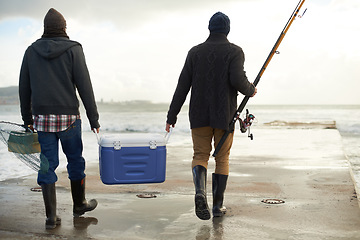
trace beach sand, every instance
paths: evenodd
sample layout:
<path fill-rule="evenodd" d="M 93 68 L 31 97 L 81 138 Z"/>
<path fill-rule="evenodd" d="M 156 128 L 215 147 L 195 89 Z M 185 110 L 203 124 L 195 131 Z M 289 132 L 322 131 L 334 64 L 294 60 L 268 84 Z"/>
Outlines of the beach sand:
<path fill-rule="evenodd" d="M 13 179 L 0 182 L 0 239 L 7 239 L 198 239 L 356 239 L 360 239 L 360 211 L 348 163 L 342 149 L 341 137 L 336 129 L 299 129 L 267 128 L 254 130 L 254 140 L 250 141 L 244 134 L 236 133 L 231 154 L 229 178 L 224 203 L 228 210 L 224 218 L 215 218 L 208 221 L 199 220 L 194 213 L 194 191 L 191 172 L 192 145 L 190 140 L 180 145 L 176 144 L 176 130 L 173 138 L 167 146 L 167 163 L 166 182 L 158 184 L 117 185 L 105 185 L 100 181 L 98 164 L 88 164 L 86 184 L 87 199 L 96 198 L 99 203 L 97 208 L 80 218 L 73 218 L 70 185 L 65 169 L 58 171 L 57 193 L 58 213 L 62 220 L 62 225 L 53 230 L 45 230 L 45 213 L 41 192 L 29 191 L 33 187 L 37 187 L 35 175 L 19 179 Z M 211 184 L 211 174 L 214 168 L 214 160 L 210 159 L 208 174 L 208 204 L 212 207 Z M 154 194 L 157 198 L 138 198 L 138 194 Z M 269 199 L 273 203 L 285 201 L 279 204 L 266 204 L 261 201 Z"/>

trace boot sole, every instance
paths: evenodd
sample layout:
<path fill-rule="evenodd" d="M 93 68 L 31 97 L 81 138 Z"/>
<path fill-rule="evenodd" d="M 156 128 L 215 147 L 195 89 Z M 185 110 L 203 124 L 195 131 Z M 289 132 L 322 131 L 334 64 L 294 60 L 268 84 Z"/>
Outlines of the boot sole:
<path fill-rule="evenodd" d="M 80 212 L 75 212 L 77 213 L 73 212 L 73 216 L 75 217 L 79 217 L 83 215 L 87 212 L 94 210 L 96 207 L 92 208 L 90 208 L 82 211 Z"/>
<path fill-rule="evenodd" d="M 202 194 L 196 194 L 195 197 L 195 210 L 197 217 L 201 219 L 202 220 L 208 220 L 211 218 L 210 214 L 210 210 L 207 203 L 206 197 Z"/>
<path fill-rule="evenodd" d="M 225 212 L 213 212 L 213 217 L 222 217 L 226 214 L 226 210 Z"/>
<path fill-rule="evenodd" d="M 226 207 L 224 207 L 220 208 L 220 209 L 216 207 L 217 208 L 213 208 L 213 217 L 221 217 L 225 215 L 227 210 Z"/>
<path fill-rule="evenodd" d="M 91 205 L 91 204 L 94 205 L 90 208 L 91 207 L 83 209 L 79 211 L 73 211 L 73 216 L 75 217 L 79 217 L 81 216 L 87 212 L 94 210 L 97 206 L 97 204 L 98 204 L 96 200 L 92 199 L 93 200 L 90 200 L 88 204 Z"/>
<path fill-rule="evenodd" d="M 57 218 L 54 224 L 53 222 L 50 223 L 46 222 L 45 227 L 47 229 L 53 229 L 60 225 L 61 225 L 61 218 Z"/>
<path fill-rule="evenodd" d="M 62 224 L 58 223 L 60 224 L 57 223 L 53 225 L 51 224 L 52 225 L 47 225 L 46 223 L 45 227 L 47 229 L 54 229 L 58 226 Z"/>

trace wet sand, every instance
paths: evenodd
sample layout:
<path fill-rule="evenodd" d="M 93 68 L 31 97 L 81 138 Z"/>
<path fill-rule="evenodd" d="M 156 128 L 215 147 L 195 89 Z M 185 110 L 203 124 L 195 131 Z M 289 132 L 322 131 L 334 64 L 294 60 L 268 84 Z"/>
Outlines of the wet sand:
<path fill-rule="evenodd" d="M 98 167 L 95 163 L 87 166 L 87 199 L 96 198 L 100 204 L 93 212 L 86 213 L 82 218 L 72 218 L 72 202 L 69 182 L 65 169 L 58 171 L 57 193 L 58 213 L 62 219 L 62 225 L 53 230 L 45 230 L 45 213 L 41 192 L 29 191 L 33 187 L 37 187 L 35 175 L 0 182 L 0 239 L 7 239 L 231 239 L 360 239 L 360 210 L 349 168 L 349 164 L 342 150 L 341 136 L 336 129 L 291 129 L 271 128 L 254 130 L 254 140 L 250 142 L 245 135 L 236 133 L 232 150 L 230 164 L 231 169 L 224 202 L 228 209 L 225 217 L 202 221 L 195 216 L 193 198 L 194 191 L 190 167 L 192 152 L 191 141 L 180 146 L 176 144 L 176 136 L 168 145 L 166 182 L 158 184 L 115 185 L 104 185 L 100 180 Z M 211 173 L 214 168 L 214 162 L 211 158 L 208 173 L 208 202 L 212 206 L 211 185 Z M 261 201 L 269 199 L 282 200 L 281 204 L 266 204 Z M 154 194 L 156 198 L 138 198 L 139 194 Z"/>

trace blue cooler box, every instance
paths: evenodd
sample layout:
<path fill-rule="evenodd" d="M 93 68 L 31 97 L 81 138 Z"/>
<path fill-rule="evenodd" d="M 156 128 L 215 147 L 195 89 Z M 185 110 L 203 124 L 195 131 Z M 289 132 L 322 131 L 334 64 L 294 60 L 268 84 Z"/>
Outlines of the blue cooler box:
<path fill-rule="evenodd" d="M 104 184 L 130 184 L 153 183 L 160 183 L 165 181 L 166 165 L 166 138 L 159 134 L 148 134 L 133 133 L 129 134 L 108 135 L 100 138 L 99 146 L 99 153 L 100 175 L 101 179 Z"/>

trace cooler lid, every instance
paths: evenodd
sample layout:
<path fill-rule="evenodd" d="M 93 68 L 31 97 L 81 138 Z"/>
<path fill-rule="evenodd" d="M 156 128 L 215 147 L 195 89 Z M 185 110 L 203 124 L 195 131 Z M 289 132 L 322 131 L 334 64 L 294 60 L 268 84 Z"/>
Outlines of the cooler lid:
<path fill-rule="evenodd" d="M 99 145 L 103 147 L 113 147 L 117 148 L 126 147 L 146 147 L 155 148 L 158 146 L 164 146 L 166 145 L 166 141 L 165 136 L 159 134 L 149 133 L 122 133 L 120 134 L 116 134 L 104 135 L 100 138 L 100 142 Z"/>

